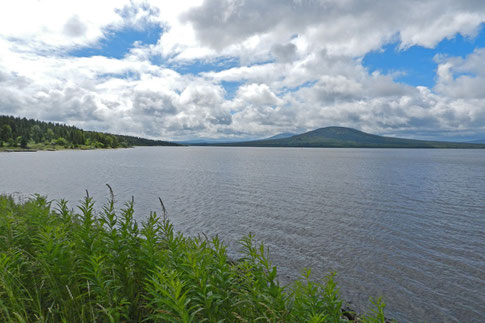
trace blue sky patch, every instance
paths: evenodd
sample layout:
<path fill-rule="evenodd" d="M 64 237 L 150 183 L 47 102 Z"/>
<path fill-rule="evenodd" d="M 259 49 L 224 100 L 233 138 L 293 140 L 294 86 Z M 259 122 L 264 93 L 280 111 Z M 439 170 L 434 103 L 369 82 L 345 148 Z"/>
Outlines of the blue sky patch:
<path fill-rule="evenodd" d="M 245 83 L 246 82 L 236 81 L 232 82 L 228 81 L 222 81 L 221 84 L 225 90 L 226 91 L 225 98 L 227 100 L 231 100 L 234 98 L 237 91 L 241 85 Z"/>
<path fill-rule="evenodd" d="M 444 39 L 433 49 L 426 48 L 419 46 L 414 46 L 404 50 L 399 50 L 399 42 L 391 43 L 383 47 L 381 51 L 377 51 L 371 52 L 364 56 L 362 63 L 364 67 L 368 68 L 369 72 L 379 71 L 384 74 L 390 74 L 397 73 L 393 80 L 413 86 L 426 86 L 431 88 L 435 85 L 437 64 L 433 59 L 437 53 L 452 57 L 464 57 L 468 55 L 478 48 L 485 47 L 485 32 L 482 24 L 479 34 L 474 38 L 469 38 L 463 37 L 460 33 L 451 39 Z"/>
<path fill-rule="evenodd" d="M 103 74 L 99 74 L 99 77 L 104 79 L 108 80 L 111 78 L 127 79 L 138 80 L 140 79 L 140 74 L 136 72 L 132 71 L 126 71 L 126 72 L 118 74 L 108 73 Z"/>
<path fill-rule="evenodd" d="M 281 90 L 280 94 L 283 94 L 295 92 L 303 88 L 309 88 L 314 86 L 317 82 L 316 80 L 312 81 L 309 81 L 292 88 L 288 88 L 286 87 Z"/>
<path fill-rule="evenodd" d="M 191 63 L 183 64 L 180 63 L 167 66 L 183 75 L 188 74 L 198 75 L 199 73 L 210 72 L 219 72 L 228 69 L 241 66 L 239 60 L 234 58 L 222 58 L 215 61 L 197 60 L 189 62 Z"/>
<path fill-rule="evenodd" d="M 155 24 L 151 24 L 142 29 L 126 28 L 114 31 L 109 31 L 104 39 L 103 39 L 94 47 L 76 49 L 76 50 L 69 52 L 69 55 L 77 57 L 82 57 L 103 56 L 111 58 L 121 59 L 134 47 L 134 43 L 137 41 L 145 45 L 152 44 L 156 44 L 164 30 L 159 25 Z"/>

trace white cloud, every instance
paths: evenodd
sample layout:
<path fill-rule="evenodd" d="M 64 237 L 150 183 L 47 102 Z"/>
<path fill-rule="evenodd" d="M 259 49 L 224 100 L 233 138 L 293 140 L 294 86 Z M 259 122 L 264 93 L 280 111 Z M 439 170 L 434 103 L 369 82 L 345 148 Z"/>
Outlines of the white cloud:
<path fill-rule="evenodd" d="M 436 86 L 432 89 L 396 83 L 390 75 L 371 73 L 362 66 L 361 57 L 389 42 L 398 40 L 402 50 L 415 45 L 433 48 L 440 40 L 460 34 L 472 38 L 485 20 L 485 3 L 477 1 L 456 1 L 450 0 L 377 2 L 372 0 L 268 1 L 249 0 L 139 1 L 18 1 L 3 1 L 0 5 L 0 112 L 74 124 L 85 128 L 169 139 L 181 139 L 197 137 L 263 136 L 285 131 L 302 131 L 324 126 L 341 125 L 384 134 L 441 133 L 458 130 L 473 134 L 485 130 L 485 98 L 482 89 L 485 79 L 485 50 L 478 49 L 466 58 L 437 56 Z M 156 45 L 137 44 L 121 59 L 100 56 L 72 57 L 69 53 L 74 49 L 99 46 L 102 40 L 124 28 L 142 30 L 151 24 L 159 24 L 164 30 Z M 240 66 L 184 75 L 175 70 L 181 65 L 216 63 L 223 59 L 241 62 Z M 222 87 L 223 81 L 240 82 L 241 86 L 230 95 Z M 162 61 L 161 65 L 152 64 L 156 60 Z"/>
<path fill-rule="evenodd" d="M 31 51 L 40 52 L 55 49 L 61 49 L 92 44 L 103 37 L 103 28 L 109 27 L 118 28 L 123 24 L 123 19 L 114 9 L 128 5 L 130 1 L 83 1 L 75 2 L 58 0 L 37 1 L 20 0 L 2 2 L 0 13 L 0 28 L 2 38 L 13 40 L 13 47 L 20 51 Z"/>
<path fill-rule="evenodd" d="M 240 87 L 237 94 L 238 98 L 239 99 L 245 102 L 257 105 L 275 106 L 276 105 L 282 104 L 283 101 L 276 96 L 266 84 L 253 84 L 255 83 L 246 85 Z"/>
<path fill-rule="evenodd" d="M 437 72 L 438 79 L 437 80 L 436 89 L 441 95 L 455 98 L 470 99 L 485 99 L 485 94 L 483 90 L 483 85 L 485 81 L 485 67 L 483 62 L 485 61 L 485 49 L 478 49 L 464 59 L 460 57 L 453 57 L 449 58 L 443 57 L 435 57 L 439 64 Z"/>

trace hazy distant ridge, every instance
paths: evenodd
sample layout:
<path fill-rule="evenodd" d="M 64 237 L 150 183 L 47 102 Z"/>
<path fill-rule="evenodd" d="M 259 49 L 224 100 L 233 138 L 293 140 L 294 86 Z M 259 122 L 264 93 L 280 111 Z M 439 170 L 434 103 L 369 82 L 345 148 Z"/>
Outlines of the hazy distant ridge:
<path fill-rule="evenodd" d="M 485 148 L 485 144 L 462 143 L 450 142 L 417 140 L 401 138 L 397 138 L 374 135 L 350 128 L 340 127 L 326 127 L 285 138 L 250 141 L 234 143 L 222 143 L 214 145 L 231 146 L 268 147 L 313 147 L 366 148 Z"/>
<path fill-rule="evenodd" d="M 484 139 L 480 139 L 467 142 L 469 143 L 482 144 L 485 144 L 485 138 Z"/>
<path fill-rule="evenodd" d="M 282 133 L 275 135 L 271 137 L 262 140 L 269 140 L 280 139 L 289 138 L 294 136 L 298 134 L 292 133 Z"/>

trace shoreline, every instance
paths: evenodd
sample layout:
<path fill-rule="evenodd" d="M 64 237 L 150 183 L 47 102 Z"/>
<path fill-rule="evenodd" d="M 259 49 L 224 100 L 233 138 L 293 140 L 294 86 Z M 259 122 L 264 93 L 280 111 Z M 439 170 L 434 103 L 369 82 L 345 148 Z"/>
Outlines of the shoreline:
<path fill-rule="evenodd" d="M 136 147 L 137 146 L 130 146 L 128 147 L 104 148 L 49 148 L 45 149 L 33 148 L 21 148 L 17 149 L 7 148 L 0 148 L 0 153 L 15 153 L 30 152 L 32 153 L 42 151 L 52 151 L 50 152 L 59 151 L 64 151 L 68 150 L 73 151 L 78 151 L 99 150 L 107 150 L 124 149 L 128 149 Z"/>

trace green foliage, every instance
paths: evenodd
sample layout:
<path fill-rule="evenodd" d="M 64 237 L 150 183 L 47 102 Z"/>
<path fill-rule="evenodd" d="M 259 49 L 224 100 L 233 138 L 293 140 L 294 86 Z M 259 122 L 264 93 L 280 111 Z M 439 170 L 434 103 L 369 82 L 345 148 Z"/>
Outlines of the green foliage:
<path fill-rule="evenodd" d="M 43 132 L 39 125 L 37 124 L 35 124 L 31 129 L 31 138 L 35 141 L 33 142 L 38 143 L 42 141 L 43 136 Z"/>
<path fill-rule="evenodd" d="M 68 143 L 63 137 L 59 137 L 55 140 L 55 144 L 58 145 L 62 146 L 66 146 Z"/>
<path fill-rule="evenodd" d="M 4 141 L 8 141 L 8 139 L 12 138 L 12 128 L 7 124 L 2 124 L 0 128 L 0 138 Z"/>
<path fill-rule="evenodd" d="M 134 219 L 134 201 L 127 202 L 118 212 L 112 195 L 99 213 L 95 212 L 93 199 L 87 195 L 80 203 L 76 211 L 69 209 L 66 201 L 60 200 L 55 206 L 44 197 L 36 196 L 23 203 L 17 203 L 10 197 L 0 196 L 0 321 L 5 322 L 232 322 L 240 321 L 249 322 L 261 321 L 280 322 L 346 322 L 341 312 L 342 302 L 332 274 L 321 282 L 311 281 L 309 270 L 291 286 L 281 287 L 277 279 L 277 268 L 271 265 L 264 247 L 255 243 L 251 234 L 241 240 L 242 258 L 237 263 L 228 259 L 225 245 L 216 237 L 210 239 L 204 236 L 190 238 L 176 232 L 168 220 L 162 202 L 163 216 L 152 213 L 140 227 Z M 359 320 L 363 322 L 384 322 L 383 305 L 379 299 L 370 313 Z"/>
<path fill-rule="evenodd" d="M 54 132 L 51 128 L 47 128 L 45 135 L 45 137 L 48 142 L 52 141 L 55 137 L 55 133 Z"/>
<path fill-rule="evenodd" d="M 377 298 L 379 299 L 371 299 L 372 308 L 371 309 L 370 313 L 369 313 L 364 316 L 364 320 L 369 323 L 376 323 L 385 322 L 384 310 L 385 306 L 381 298 Z"/>
<path fill-rule="evenodd" d="M 20 147 L 23 148 L 27 148 L 27 138 L 25 137 L 20 137 Z"/>
<path fill-rule="evenodd" d="M 0 116 L 0 143 L 6 142 L 10 148 L 19 146 L 25 148 L 34 144 L 36 149 L 43 149 L 45 144 L 44 141 L 48 144 L 62 146 L 66 148 L 72 147 L 93 148 L 114 148 L 134 146 L 154 146 L 177 145 L 166 141 L 151 140 L 137 137 L 116 135 L 91 131 L 85 131 L 74 127 L 55 123 L 38 121 L 30 119 L 7 116 Z M 32 140 L 29 144 L 30 138 Z"/>

